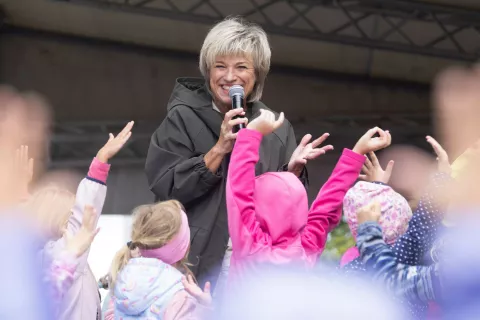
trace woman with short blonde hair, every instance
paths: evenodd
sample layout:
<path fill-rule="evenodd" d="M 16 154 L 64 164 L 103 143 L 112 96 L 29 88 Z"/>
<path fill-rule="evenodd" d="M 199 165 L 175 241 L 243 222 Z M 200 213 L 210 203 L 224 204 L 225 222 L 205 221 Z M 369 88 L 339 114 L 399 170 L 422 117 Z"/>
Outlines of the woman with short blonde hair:
<path fill-rule="evenodd" d="M 191 236 L 190 261 L 193 265 L 192 270 L 201 282 L 210 281 L 215 285 L 229 239 L 225 199 L 225 188 L 229 159 L 236 137 L 234 127 L 240 124 L 245 124 L 259 115 L 261 109 L 269 109 L 260 101 L 270 67 L 271 51 L 267 36 L 263 29 L 257 25 L 238 18 L 228 18 L 213 27 L 207 35 L 200 52 L 199 67 L 204 78 L 178 78 L 167 107 L 167 115 L 152 137 L 146 161 L 146 172 L 150 187 L 158 200 L 177 199 L 184 205 L 188 214 Z M 307 183 L 305 165 L 307 161 L 325 152 L 316 147 L 324 140 L 324 136 L 307 145 L 312 136 L 305 136 L 298 148 L 292 125 L 287 120 L 270 137 L 262 142 L 259 161 L 256 168 L 257 175 L 270 171 L 290 171 Z M 233 85 L 238 85 L 244 88 L 245 104 L 243 109 L 232 109 L 232 102 L 228 92 Z"/>

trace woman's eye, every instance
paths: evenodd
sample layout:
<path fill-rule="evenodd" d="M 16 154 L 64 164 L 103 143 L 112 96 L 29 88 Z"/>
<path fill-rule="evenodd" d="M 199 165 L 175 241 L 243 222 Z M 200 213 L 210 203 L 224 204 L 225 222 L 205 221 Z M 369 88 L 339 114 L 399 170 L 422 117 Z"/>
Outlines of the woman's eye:
<path fill-rule="evenodd" d="M 224 68 L 224 66 L 220 65 L 216 65 L 215 68 Z"/>

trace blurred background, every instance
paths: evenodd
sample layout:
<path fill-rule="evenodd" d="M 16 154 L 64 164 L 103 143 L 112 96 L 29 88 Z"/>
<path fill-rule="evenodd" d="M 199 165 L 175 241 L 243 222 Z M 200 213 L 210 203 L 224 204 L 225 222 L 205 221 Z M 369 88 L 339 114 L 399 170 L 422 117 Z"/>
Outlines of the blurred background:
<path fill-rule="evenodd" d="M 128 120 L 136 120 L 131 142 L 112 163 L 107 201 L 99 226 L 106 226 L 93 244 L 90 263 L 97 278 L 105 274 L 115 251 L 129 239 L 130 212 L 137 205 L 153 201 L 143 170 L 150 136 L 166 115 L 166 105 L 176 78 L 183 76 L 200 76 L 197 65 L 199 51 L 205 36 L 212 25 L 228 15 L 241 15 L 262 25 L 269 35 L 273 53 L 272 65 L 262 100 L 272 109 L 285 112 L 300 139 L 306 132 L 318 136 L 325 132 L 332 133 L 328 142 L 337 149 L 308 165 L 310 181 L 309 198 L 313 199 L 331 171 L 343 147 L 350 147 L 367 128 L 377 125 L 390 130 L 395 144 L 410 144 L 429 150 L 424 135 L 433 134 L 428 85 L 439 70 L 454 64 L 467 64 L 477 59 L 480 47 L 480 0 L 443 0 L 405 1 L 389 0 L 58 0 L 0 0 L 0 81 L 23 90 L 33 90 L 45 95 L 54 107 L 56 119 L 50 159 L 50 167 L 77 171 L 83 174 L 98 149 L 106 140 L 109 132 L 118 132 Z M 323 259 L 336 261 L 343 250 L 354 244 L 343 222 L 332 234 Z"/>

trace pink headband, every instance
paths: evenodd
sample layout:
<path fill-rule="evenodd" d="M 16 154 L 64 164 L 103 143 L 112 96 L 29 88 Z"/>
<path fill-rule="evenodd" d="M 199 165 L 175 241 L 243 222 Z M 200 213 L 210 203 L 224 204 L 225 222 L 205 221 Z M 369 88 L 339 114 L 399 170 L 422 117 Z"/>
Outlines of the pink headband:
<path fill-rule="evenodd" d="M 181 211 L 182 217 L 182 221 L 180 229 L 173 239 L 163 246 L 159 248 L 153 249 L 140 249 L 141 255 L 148 258 L 157 258 L 168 264 L 174 264 L 183 259 L 184 258 L 189 247 L 190 241 L 190 229 L 188 223 L 188 219 L 186 214 L 183 210 Z"/>

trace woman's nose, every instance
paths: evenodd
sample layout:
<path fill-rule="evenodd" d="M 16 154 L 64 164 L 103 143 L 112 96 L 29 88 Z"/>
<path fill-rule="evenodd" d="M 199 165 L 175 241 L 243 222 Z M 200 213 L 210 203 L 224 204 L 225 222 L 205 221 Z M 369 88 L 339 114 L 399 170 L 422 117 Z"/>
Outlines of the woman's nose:
<path fill-rule="evenodd" d="M 236 73 L 234 69 L 235 68 L 228 68 L 227 73 L 225 75 L 225 80 L 229 82 L 231 82 L 235 81 L 237 76 L 236 77 Z"/>

